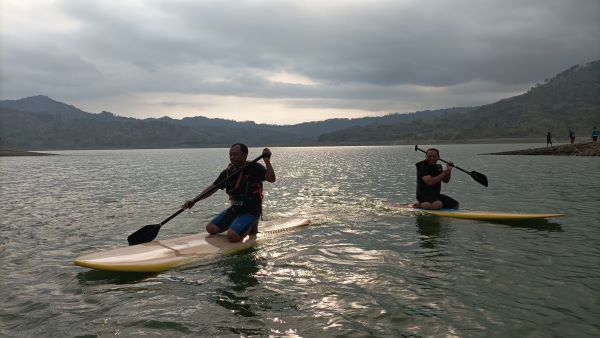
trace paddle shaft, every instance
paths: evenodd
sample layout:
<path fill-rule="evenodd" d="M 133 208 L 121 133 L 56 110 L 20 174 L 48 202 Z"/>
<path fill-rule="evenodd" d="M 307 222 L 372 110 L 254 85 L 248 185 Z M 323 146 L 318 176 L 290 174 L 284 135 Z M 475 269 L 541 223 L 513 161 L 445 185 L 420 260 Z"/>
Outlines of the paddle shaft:
<path fill-rule="evenodd" d="M 453 167 L 466 173 L 470 175 L 471 175 L 471 173 L 461 168 L 460 167 L 453 164 L 452 165 Z M 417 146 L 415 146 L 415 150 L 418 150 L 424 153 L 426 153 L 427 152 Z M 440 158 L 439 160 L 447 164 L 450 162 L 444 160 Z"/>
<path fill-rule="evenodd" d="M 224 183 L 230 179 L 242 170 L 246 166 L 253 164 L 257 162 L 264 157 L 261 154 L 260 156 L 251 161 L 251 162 L 243 167 L 238 169 L 230 175 L 215 184 L 213 188 L 198 195 L 192 200 L 194 204 L 198 201 L 209 196 L 211 194 L 218 189 L 218 186 Z M 185 210 L 185 208 L 180 208 L 179 210 L 161 222 L 160 225 L 161 226 L 165 224 L 177 216 Z"/>

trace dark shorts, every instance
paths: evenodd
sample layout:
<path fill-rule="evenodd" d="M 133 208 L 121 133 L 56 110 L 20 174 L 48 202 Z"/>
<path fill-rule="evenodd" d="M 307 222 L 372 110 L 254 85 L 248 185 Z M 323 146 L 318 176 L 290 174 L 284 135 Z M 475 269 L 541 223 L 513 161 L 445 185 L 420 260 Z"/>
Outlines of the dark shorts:
<path fill-rule="evenodd" d="M 233 208 L 228 208 L 217 215 L 211 222 L 212 223 L 218 226 L 221 232 L 231 228 L 235 233 L 241 236 L 249 232 L 249 231 L 253 226 L 258 224 L 260 215 L 255 215 L 248 213 L 240 212 Z"/>
<path fill-rule="evenodd" d="M 432 203 L 438 200 L 442 202 L 444 210 L 445 209 L 458 209 L 459 205 L 459 202 L 452 198 L 448 196 L 442 194 L 428 193 L 430 194 L 425 194 L 417 197 L 417 199 L 420 203 L 427 202 Z"/>

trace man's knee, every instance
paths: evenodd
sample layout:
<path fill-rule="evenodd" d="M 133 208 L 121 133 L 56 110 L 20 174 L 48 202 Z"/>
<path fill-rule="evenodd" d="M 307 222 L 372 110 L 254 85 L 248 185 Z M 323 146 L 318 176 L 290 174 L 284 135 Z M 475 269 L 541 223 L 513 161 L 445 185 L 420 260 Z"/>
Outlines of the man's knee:
<path fill-rule="evenodd" d="M 233 243 L 242 241 L 243 237 L 237 234 L 234 230 L 230 229 L 228 229 L 227 233 L 227 237 L 230 242 L 234 242 Z"/>
<path fill-rule="evenodd" d="M 212 223 L 208 223 L 206 226 L 206 231 L 211 234 L 217 234 L 221 232 L 221 231 L 218 226 Z"/>
<path fill-rule="evenodd" d="M 442 195 L 441 198 L 442 206 L 443 204 L 442 208 L 451 209 L 458 209 L 459 207 L 459 202 L 456 200 L 448 196 L 444 195 Z"/>

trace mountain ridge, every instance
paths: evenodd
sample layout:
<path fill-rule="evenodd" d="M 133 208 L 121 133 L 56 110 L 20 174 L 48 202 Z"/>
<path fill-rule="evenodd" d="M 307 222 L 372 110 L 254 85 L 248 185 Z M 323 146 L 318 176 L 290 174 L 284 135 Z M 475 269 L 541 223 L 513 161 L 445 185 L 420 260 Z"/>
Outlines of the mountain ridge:
<path fill-rule="evenodd" d="M 544 138 L 549 131 L 556 135 L 567 135 L 570 129 L 580 136 L 586 135 L 592 127 L 600 125 L 600 60 L 581 65 L 576 65 L 558 74 L 543 84 L 537 84 L 525 93 L 498 101 L 463 113 L 433 119 L 429 118 L 403 122 L 379 125 L 357 126 L 332 132 L 319 136 L 319 141 L 324 143 L 347 144 L 360 144 L 366 141 L 384 143 L 407 143 L 425 139 L 449 142 L 470 139 L 529 138 L 533 137 Z"/>
<path fill-rule="evenodd" d="M 600 60 L 581 65 L 576 65 L 533 87 L 525 93 L 477 107 L 462 107 L 423 111 L 405 114 L 394 113 L 383 116 L 348 119 L 332 119 L 288 125 L 258 124 L 252 121 L 237 121 L 199 116 L 183 118 L 179 120 L 168 117 L 139 119 L 119 116 L 111 112 L 88 113 L 73 106 L 56 101 L 46 96 L 38 95 L 18 100 L 0 100 L 0 146 L 18 149 L 37 149 L 41 150 L 70 149 L 160 148 L 219 147 L 242 141 L 251 146 L 297 146 L 395 144 L 458 142 L 476 139 L 498 140 L 507 139 L 544 138 L 547 131 L 552 131 L 555 136 L 573 129 L 579 137 L 586 134 L 593 126 L 600 126 Z"/>
<path fill-rule="evenodd" d="M 241 122 L 217 118 L 208 118 L 203 116 L 187 117 L 179 120 L 168 117 L 139 119 L 120 116 L 110 112 L 90 113 L 43 95 L 38 95 L 17 100 L 0 100 L 0 141 L 3 146 L 21 149 L 88 149 L 141 148 L 202 147 L 224 146 L 242 140 L 250 145 L 318 145 L 317 136 L 323 133 L 343 128 L 349 125 L 365 125 L 379 121 L 402 120 L 409 120 L 425 116 L 431 116 L 466 111 L 474 108 L 453 108 L 404 114 L 390 114 L 380 117 L 367 117 L 352 119 L 332 119 L 302 123 L 294 125 L 282 125 L 258 124 L 252 121 Z"/>

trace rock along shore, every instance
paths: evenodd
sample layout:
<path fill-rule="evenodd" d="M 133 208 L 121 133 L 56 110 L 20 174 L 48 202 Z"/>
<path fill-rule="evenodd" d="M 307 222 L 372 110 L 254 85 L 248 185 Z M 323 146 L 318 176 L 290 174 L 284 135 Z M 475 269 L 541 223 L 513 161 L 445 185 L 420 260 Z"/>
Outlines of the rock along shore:
<path fill-rule="evenodd" d="M 548 155 L 571 156 L 600 156 L 600 142 L 588 142 L 586 143 L 580 143 L 568 144 L 550 147 L 532 148 L 528 149 L 491 153 L 485 155 Z"/>

